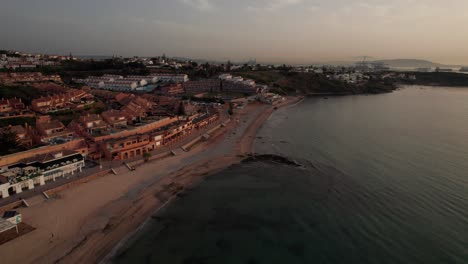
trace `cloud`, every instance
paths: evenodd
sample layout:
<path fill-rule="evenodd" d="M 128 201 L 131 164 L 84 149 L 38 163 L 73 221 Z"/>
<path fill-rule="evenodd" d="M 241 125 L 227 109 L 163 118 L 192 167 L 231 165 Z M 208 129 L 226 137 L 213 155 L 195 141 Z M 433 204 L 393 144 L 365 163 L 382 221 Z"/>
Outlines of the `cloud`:
<path fill-rule="evenodd" d="M 291 6 L 298 5 L 304 2 L 304 0 L 269 0 L 264 2 L 258 6 L 248 6 L 247 9 L 249 11 L 262 11 L 266 12 L 268 11 L 270 12 L 275 11 Z"/>
<path fill-rule="evenodd" d="M 214 6 L 210 0 L 181 0 L 182 2 L 183 3 L 188 5 L 201 11 L 210 11 L 214 9 Z"/>
<path fill-rule="evenodd" d="M 321 8 L 319 6 L 315 5 L 310 5 L 312 6 L 308 6 L 307 9 L 308 11 L 313 12 L 319 11 Z"/>

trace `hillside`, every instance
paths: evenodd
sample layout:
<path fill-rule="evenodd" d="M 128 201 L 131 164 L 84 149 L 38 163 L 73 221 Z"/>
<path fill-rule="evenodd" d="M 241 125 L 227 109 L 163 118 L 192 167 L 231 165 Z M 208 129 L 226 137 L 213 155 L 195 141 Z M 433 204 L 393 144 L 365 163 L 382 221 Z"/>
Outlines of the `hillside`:
<path fill-rule="evenodd" d="M 401 81 L 405 84 L 420 85 L 440 86 L 463 87 L 468 87 L 468 74 L 457 73 L 453 72 L 432 72 L 428 73 L 422 72 L 415 72 L 411 74 L 413 74 L 416 76 L 416 80 L 405 80 Z"/>
<path fill-rule="evenodd" d="M 346 94 L 375 93 L 387 92 L 393 90 L 393 86 L 389 84 L 370 82 L 365 85 L 346 84 L 346 83 L 340 81 L 328 80 L 325 76 L 317 74 L 311 73 L 281 72 L 282 71 L 251 71 L 235 73 L 245 78 L 253 79 L 260 84 L 266 84 L 273 88 L 273 92 L 281 94 L 325 94 L 337 95 Z"/>
<path fill-rule="evenodd" d="M 394 67 L 395 68 L 399 67 L 410 68 L 422 68 L 443 67 L 450 67 L 449 65 L 445 65 L 438 63 L 432 62 L 427 60 L 413 59 L 393 59 L 389 60 L 378 60 L 373 62 L 382 63 L 390 67 Z"/>
<path fill-rule="evenodd" d="M 8 86 L 0 85 L 0 98 L 11 98 L 15 97 L 20 98 L 22 99 L 24 103 L 29 104 L 34 99 L 41 97 L 43 94 L 40 90 L 34 87 L 30 86 Z"/>

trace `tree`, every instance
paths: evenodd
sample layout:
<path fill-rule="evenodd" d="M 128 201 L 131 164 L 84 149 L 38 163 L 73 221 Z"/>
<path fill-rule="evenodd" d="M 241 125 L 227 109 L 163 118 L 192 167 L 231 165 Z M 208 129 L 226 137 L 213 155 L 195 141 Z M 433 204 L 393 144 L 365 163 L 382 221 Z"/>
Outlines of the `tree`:
<path fill-rule="evenodd" d="M 233 111 L 234 105 L 231 101 L 229 104 L 228 114 L 231 115 L 233 115 Z"/>
<path fill-rule="evenodd" d="M 18 136 L 17 135 L 14 131 L 12 131 L 10 127 L 8 127 L 0 130 L 0 152 L 2 155 L 9 154 L 13 152 L 19 148 Z"/>
<path fill-rule="evenodd" d="M 186 114 L 185 112 L 185 108 L 183 102 L 180 102 L 177 112 L 178 115 L 182 116 Z"/>
<path fill-rule="evenodd" d="M 149 161 L 152 155 L 150 152 L 145 152 L 143 155 L 144 161 L 147 162 Z"/>

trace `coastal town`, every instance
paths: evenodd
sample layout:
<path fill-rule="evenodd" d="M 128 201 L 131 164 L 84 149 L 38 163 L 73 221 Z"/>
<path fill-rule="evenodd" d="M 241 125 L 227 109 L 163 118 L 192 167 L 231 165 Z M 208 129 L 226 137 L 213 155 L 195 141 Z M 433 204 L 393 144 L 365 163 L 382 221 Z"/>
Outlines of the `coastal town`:
<path fill-rule="evenodd" d="M 134 171 L 141 165 L 151 163 L 167 163 L 169 158 L 189 155 L 195 149 L 214 140 L 218 134 L 238 126 L 240 119 L 235 115 L 240 112 L 247 113 L 248 105 L 262 105 L 271 109 L 286 101 L 285 97 L 270 92 L 267 85 L 259 85 L 253 80 L 227 73 L 220 73 L 208 78 L 198 78 L 191 80 L 187 74 L 158 69 L 146 74 L 119 74 L 111 73 L 70 76 L 44 72 L 45 67 L 64 67 L 61 63 L 80 62 L 78 58 L 37 55 L 25 55 L 14 52 L 2 55 L 3 70 L 0 74 L 1 96 L 0 100 L 1 146 L 0 167 L 0 214 L 5 216 L 0 220 L 0 244 L 33 231 L 28 220 L 33 215 L 22 212 L 16 208 L 28 207 L 35 198 L 50 200 L 62 189 L 108 175 L 116 175 Z M 161 58 L 157 65 L 179 67 L 177 63 L 168 62 Z M 155 63 L 144 63 L 150 67 Z"/>
<path fill-rule="evenodd" d="M 183 143 L 201 139 L 207 140 L 209 136 L 206 132 L 214 127 L 225 126 L 235 111 L 251 103 L 274 105 L 284 101 L 287 94 L 322 95 L 387 92 L 393 90 L 397 81 L 412 82 L 417 80 L 417 71 L 428 72 L 420 69 L 410 72 L 400 72 L 393 70 L 381 63 L 363 61 L 350 66 L 313 65 L 309 66 L 261 65 L 253 59 L 246 63 L 204 64 L 189 60 L 173 59 L 163 55 L 158 57 L 108 58 L 99 60 L 77 58 L 71 54 L 64 56 L 25 53 L 16 51 L 2 51 L 0 59 L 0 83 L 2 90 L 0 101 L 0 130 L 2 137 L 2 155 L 0 159 L 0 196 L 3 200 L 22 193 L 72 175 L 86 173 L 96 167 L 127 164 L 139 159 L 147 161 L 169 150 L 183 148 Z M 303 83 L 289 84 L 288 75 L 297 79 L 306 78 Z M 274 82 L 265 80 L 285 76 Z M 307 91 L 300 89 L 306 85 Z"/>
<path fill-rule="evenodd" d="M 137 263 L 188 264 L 281 264 L 318 263 L 323 264 L 468 263 L 468 161 L 468 36 L 466 32 L 468 1 L 384 0 L 260 0 L 242 1 L 214 0 L 56 1 L 21 0 L 3 1 L 0 10 L 0 217 L 0 264 L 133 264 Z"/>
<path fill-rule="evenodd" d="M 91 76 L 83 80 L 74 80 L 83 85 L 80 89 L 68 88 L 60 84 L 60 77 L 43 75 L 36 73 L 5 73 L 0 76 L 4 84 L 27 82 L 33 85 L 56 88 L 57 93 L 31 100 L 30 104 L 24 103 L 21 98 L 1 98 L 0 107 L 3 120 L 18 118 L 31 117 L 35 122 L 22 125 L 9 125 L 2 128 L 2 134 L 14 134 L 17 138 L 18 149 L 24 150 L 5 155 L 0 158 L 1 176 L 0 194 L 3 199 L 13 194 L 17 194 L 61 177 L 80 172 L 86 167 L 84 159 L 95 162 L 148 158 L 160 149 L 171 146 L 195 133 L 199 134 L 216 124 L 220 124 L 229 119 L 225 105 L 218 103 L 195 102 L 181 99 L 180 96 L 188 95 L 201 98 L 207 93 L 253 96 L 256 101 L 266 93 L 265 87 L 258 87 L 254 81 L 232 76 L 227 74 L 220 75 L 218 79 L 191 81 L 183 74 L 154 74 L 146 76 L 130 76 L 104 75 L 100 77 Z M 106 105 L 111 105 L 106 110 L 99 113 L 91 113 L 83 110 L 91 109 L 96 102 L 102 100 L 101 90 L 109 91 L 105 96 Z M 138 94 L 132 93 L 139 89 L 163 83 L 162 96 L 151 93 Z M 60 118 L 62 112 L 72 113 L 76 111 L 82 113 L 65 125 Z M 231 108 L 240 105 L 231 100 Z"/>
<path fill-rule="evenodd" d="M 86 223 L 96 218 L 87 216 L 88 210 L 96 210 L 118 198 L 121 193 L 137 189 L 144 182 L 151 182 L 147 186 L 152 198 L 141 198 L 138 209 L 122 205 L 118 207 L 138 215 L 140 220 L 151 215 L 152 209 L 160 207 L 212 172 L 240 161 L 253 153 L 252 148 L 257 130 L 274 110 L 299 102 L 305 96 L 323 97 L 341 95 L 392 92 L 396 87 L 395 83 L 411 83 L 426 79 L 427 70 L 402 71 L 392 70 L 381 64 L 362 62 L 349 66 L 314 65 L 308 66 L 262 65 L 253 60 L 246 63 L 199 63 L 194 61 L 169 58 L 165 55 L 154 57 L 86 59 L 69 56 L 56 56 L 4 51 L 0 59 L 0 217 L 0 254 L 3 244 L 8 245 L 24 237 L 26 244 L 49 237 L 51 246 L 31 251 L 26 260 L 47 262 L 58 258 L 61 251 L 53 249 L 61 239 L 68 239 L 83 231 L 79 224 L 73 221 L 66 225 L 66 230 L 51 232 L 46 229 L 52 216 L 41 216 L 44 208 L 55 208 L 67 217 L 71 215 Z M 115 245 L 112 239 L 95 231 L 89 231 L 94 238 L 72 255 L 78 259 L 88 260 L 97 258 L 89 250 L 96 243 L 101 243 L 99 260 Z M 122 214 L 127 224 L 119 227 L 114 233 L 119 240 L 139 223 L 127 220 L 135 216 Z M 34 255 L 43 250 L 49 252 L 40 258 Z M 69 205 L 76 207 L 76 214 L 66 209 Z M 113 222 L 113 218 L 107 218 L 104 229 Z M 17 256 L 10 255 L 9 260 L 16 260 Z M 432 72 L 443 74 L 440 68 Z M 189 178 L 184 170 L 191 170 Z M 75 197 L 88 197 L 93 199 L 81 199 Z M 73 241 L 66 246 L 73 247 Z"/>

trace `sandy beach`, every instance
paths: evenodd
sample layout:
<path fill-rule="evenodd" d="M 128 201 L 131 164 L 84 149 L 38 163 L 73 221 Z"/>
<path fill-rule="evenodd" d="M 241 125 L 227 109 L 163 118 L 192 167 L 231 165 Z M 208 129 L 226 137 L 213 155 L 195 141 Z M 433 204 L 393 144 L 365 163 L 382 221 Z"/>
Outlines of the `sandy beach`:
<path fill-rule="evenodd" d="M 139 227 L 160 208 L 175 198 L 179 194 L 195 185 L 205 177 L 241 161 L 243 156 L 251 152 L 257 131 L 268 118 L 275 109 L 271 106 L 255 103 L 236 111 L 230 123 L 224 128 L 215 133 L 210 140 L 199 145 L 188 152 L 180 151 L 177 156 L 144 164 L 135 171 L 129 171 L 123 167 L 117 170 L 118 175 L 108 175 L 63 191 L 51 200 L 38 196 L 28 200 L 30 207 L 19 209 L 23 216 L 23 221 L 37 228 L 33 232 L 0 246 L 1 263 L 96 263 L 102 261 L 120 241 Z M 275 107 L 280 107 L 296 103 L 301 99 L 293 96 Z"/>

